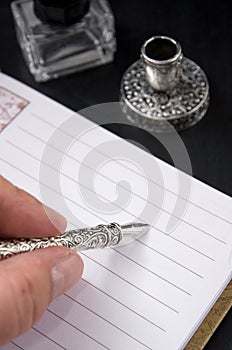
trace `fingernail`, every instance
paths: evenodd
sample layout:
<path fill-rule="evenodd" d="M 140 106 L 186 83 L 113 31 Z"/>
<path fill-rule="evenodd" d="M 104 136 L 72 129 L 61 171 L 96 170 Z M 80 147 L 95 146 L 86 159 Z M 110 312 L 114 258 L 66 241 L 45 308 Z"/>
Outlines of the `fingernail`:
<path fill-rule="evenodd" d="M 44 209 L 47 215 L 52 223 L 56 228 L 59 232 L 64 232 L 65 228 L 66 230 L 67 223 L 66 219 L 60 214 L 51 208 L 46 206 L 44 206 Z"/>
<path fill-rule="evenodd" d="M 58 260 L 52 268 L 52 274 L 51 272 L 52 278 L 53 289 L 52 292 L 52 299 L 53 299 L 62 294 L 70 288 L 78 281 L 81 276 L 82 270 L 82 263 L 80 257 L 75 253 L 71 251 L 69 251 L 65 256 Z"/>

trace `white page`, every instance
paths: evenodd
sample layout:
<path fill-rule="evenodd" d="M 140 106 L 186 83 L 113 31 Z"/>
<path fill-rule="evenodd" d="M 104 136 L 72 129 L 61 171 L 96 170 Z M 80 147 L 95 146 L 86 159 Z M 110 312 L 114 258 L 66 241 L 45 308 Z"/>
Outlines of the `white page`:
<path fill-rule="evenodd" d="M 157 218 L 148 233 L 132 244 L 112 249 L 88 251 L 81 254 L 85 264 L 84 275 L 80 282 L 64 295 L 54 300 L 40 321 L 29 331 L 1 348 L 5 350 L 18 349 L 42 350 L 59 349 L 165 349 L 174 350 L 183 348 L 231 278 L 231 253 L 232 249 L 231 226 L 232 201 L 229 197 L 182 173 L 182 177 L 191 182 L 191 194 L 189 198 L 177 199 L 183 202 L 188 202 L 185 213 L 172 233 L 166 231 L 178 194 L 178 171 L 169 165 L 112 134 L 80 116 L 76 116 L 78 130 L 73 130 L 75 136 L 80 138 L 73 139 L 63 126 L 62 131 L 57 131 L 58 126 L 69 121 L 75 115 L 72 111 L 5 75 L 0 73 L 0 88 L 6 88 L 19 96 L 12 99 L 17 104 L 22 96 L 20 107 L 11 105 L 10 116 L 18 115 L 0 133 L 0 173 L 18 186 L 23 188 L 55 209 L 63 212 L 63 200 L 66 205 L 69 227 L 80 222 L 86 226 L 107 222 L 117 221 L 121 223 L 135 221 L 137 217 L 145 221 L 153 215 Z M 52 150 L 52 159 L 47 144 L 55 134 L 61 141 Z M 144 172 L 147 165 L 152 169 L 159 169 L 161 175 L 154 173 L 148 182 Z M 117 144 L 117 150 L 124 152 L 125 157 L 114 157 L 109 142 Z M 117 182 L 125 202 L 121 208 L 117 197 L 116 186 Z M 116 201 L 108 214 L 103 210 L 108 201 Z M 95 191 L 99 198 L 88 188 L 91 178 L 94 178 Z M 93 166 L 94 162 L 99 162 L 100 167 L 96 170 Z M 98 152 L 103 143 L 105 146 L 103 154 Z M 96 200 L 100 201 L 98 209 L 93 207 Z M 128 183 L 131 187 L 132 195 L 128 196 Z M 145 206 L 148 210 L 143 217 L 141 213 Z M 131 163 L 128 158 L 128 154 L 134 155 Z M 82 172 L 84 175 L 83 182 L 79 183 Z M 62 192 L 57 191 L 57 180 Z M 64 144 L 67 149 L 64 156 Z M 163 195 L 163 201 L 159 202 Z"/>

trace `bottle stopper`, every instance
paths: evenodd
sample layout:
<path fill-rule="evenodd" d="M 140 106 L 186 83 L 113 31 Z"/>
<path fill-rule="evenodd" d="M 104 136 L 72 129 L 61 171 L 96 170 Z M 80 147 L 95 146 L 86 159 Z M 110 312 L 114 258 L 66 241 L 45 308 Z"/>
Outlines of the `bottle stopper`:
<path fill-rule="evenodd" d="M 36 15 L 42 22 L 47 23 L 57 23 L 67 25 L 75 23 L 80 19 L 88 12 L 90 0 L 34 0 L 34 10 Z"/>

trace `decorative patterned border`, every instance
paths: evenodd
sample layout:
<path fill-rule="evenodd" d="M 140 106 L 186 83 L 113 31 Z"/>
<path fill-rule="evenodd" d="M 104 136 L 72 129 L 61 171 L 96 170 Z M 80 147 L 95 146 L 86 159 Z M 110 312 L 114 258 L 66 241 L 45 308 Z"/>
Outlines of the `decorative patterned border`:
<path fill-rule="evenodd" d="M 2 86 L 0 86 L 0 132 L 18 115 L 22 112 L 22 111 L 30 102 L 24 98 L 13 92 Z"/>
<path fill-rule="evenodd" d="M 205 346 L 223 319 L 229 311 L 232 306 L 232 281 L 231 281 L 216 302 L 200 326 L 191 339 L 187 345 L 184 350 L 202 350 Z"/>

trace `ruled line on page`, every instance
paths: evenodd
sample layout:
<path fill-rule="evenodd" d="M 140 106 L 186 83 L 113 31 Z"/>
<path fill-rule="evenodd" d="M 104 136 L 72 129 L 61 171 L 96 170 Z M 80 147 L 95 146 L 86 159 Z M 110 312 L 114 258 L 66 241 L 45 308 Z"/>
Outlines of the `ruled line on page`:
<path fill-rule="evenodd" d="M 102 264 L 95 259 L 89 256 L 83 252 L 80 253 L 104 269 L 110 272 L 117 277 L 130 285 L 138 290 L 152 299 L 156 301 L 167 308 L 171 310 L 177 314 L 180 312 L 171 306 L 163 302 L 149 293 L 145 291 L 139 287 L 134 284 L 123 277 L 116 273 L 112 270 Z"/>
<path fill-rule="evenodd" d="M 150 182 L 159 187 L 174 195 L 175 196 L 180 198 L 188 203 L 189 203 L 206 212 L 213 216 L 218 218 L 230 224 L 232 223 L 232 222 L 223 217 L 219 216 L 219 215 L 196 203 L 178 194 L 171 190 L 166 188 L 157 182 L 151 179 L 148 179 Z M 55 129 L 57 129 L 57 126 L 31 111 L 31 115 L 37 119 L 49 125 Z M 60 132 L 64 134 L 73 139 L 73 135 L 63 130 L 58 129 Z M 115 159 L 112 161 L 114 161 L 122 166 L 123 166 L 129 170 L 131 170 L 130 167 L 126 166 L 126 165 L 121 163 L 119 160 Z M 80 139 L 77 141 L 92 149 L 90 145 L 86 142 Z M 106 157 L 108 157 L 108 155 L 98 150 L 94 150 L 98 153 L 101 154 Z M 140 173 L 135 170 L 133 170 L 136 174 L 137 175 L 144 178 L 144 176 Z"/>
<path fill-rule="evenodd" d="M 199 231 L 203 234 L 208 236 L 215 240 L 216 240 L 222 244 L 227 245 L 227 242 L 202 229 L 195 225 L 179 217 L 165 209 L 160 207 L 147 199 L 145 201 L 154 207 L 159 209 L 163 212 L 169 215 L 174 217 L 180 221 L 193 228 Z M 48 144 L 44 140 L 22 127 L 18 127 L 18 128 L 32 137 L 38 140 L 45 145 Z M 66 157 L 71 159 L 85 167 L 86 167 L 86 163 L 81 163 L 80 161 L 68 154 L 66 154 Z M 116 183 L 111 179 L 105 176 L 104 177 L 104 178 L 122 188 L 126 191 L 128 191 L 128 189 L 122 185 Z M 4 141 L 19 149 L 19 147 L 11 142 L 10 140 L 4 139 L 6 140 Z M 48 146 L 54 149 L 60 153 L 64 153 L 56 147 L 52 145 Z M 135 197 L 145 200 L 144 198 L 136 193 L 133 193 Z M 32 156 L 33 157 L 30 153 L 23 149 L 20 149 L 27 154 Z M 84 187 L 88 190 L 89 190 L 89 188 L 83 184 L 80 184 Z M 90 167 L 87 167 L 94 172 L 96 171 Z M 38 161 L 42 162 L 43 161 L 37 158 Z M 45 163 L 45 165 L 49 166 L 49 165 Z M 99 174 L 100 177 L 103 174 Z M 110 160 L 114 161 L 113 159 Z M 57 172 L 57 169 L 53 169 L 56 170 Z M 62 175 L 66 176 L 65 174 Z M 74 179 L 71 180 L 75 181 Z"/>
<path fill-rule="evenodd" d="M 106 349 L 110 350 L 107 346 L 100 342 L 98 340 L 91 336 L 87 333 L 80 329 L 76 326 L 72 324 L 72 323 L 58 315 L 54 312 L 49 309 L 47 309 L 48 312 L 54 316 L 58 318 L 76 330 L 77 330 L 81 333 L 86 336 L 90 339 L 94 341 L 101 346 Z"/>
<path fill-rule="evenodd" d="M 140 317 L 144 320 L 157 328 L 158 328 L 164 332 L 166 332 L 166 330 L 160 326 L 150 320 L 144 316 L 133 309 L 129 307 L 125 304 L 120 301 L 105 291 L 88 281 L 84 278 L 82 276 L 81 280 L 82 280 L 87 284 L 101 293 L 105 295 L 114 301 L 127 309 L 131 312 Z"/>
<path fill-rule="evenodd" d="M 115 253 L 120 255 L 124 257 L 131 262 L 145 270 L 151 274 L 155 276 L 168 284 L 177 289 L 183 293 L 189 296 L 191 296 L 191 293 L 178 286 L 178 285 L 168 280 L 162 276 L 158 274 L 146 267 L 136 261 L 125 254 L 122 253 L 122 252 L 115 249 L 114 248 Z"/>
<path fill-rule="evenodd" d="M 175 237 L 166 233 L 163 231 L 159 229 L 154 226 L 150 226 L 153 228 L 169 238 L 179 243 L 187 248 L 188 248 L 202 256 L 212 261 L 213 262 L 215 262 L 215 259 L 208 255 L 195 248 Z M 63 194 L 60 193 L 49 186 L 45 184 L 40 182 L 40 185 L 42 185 L 55 193 L 60 196 L 61 196 L 72 203 L 73 204 L 78 206 L 84 210 L 90 213 L 96 217 L 101 220 L 104 220 L 100 217 L 96 215 L 98 214 L 93 214 L 91 211 L 86 208 L 83 207 L 79 204 Z M 0 156 L 0 160 L 7 164 L 18 171 L 27 176 L 33 180 L 38 184 L 38 180 L 34 177 L 27 173 L 23 170 L 17 167 L 5 159 L 1 157 Z"/>
<path fill-rule="evenodd" d="M 190 272 L 200 278 L 203 279 L 204 277 L 200 274 L 189 268 L 177 261 L 171 258 L 165 254 L 150 246 L 146 243 L 142 241 L 138 240 L 140 239 L 135 239 L 135 241 L 139 241 L 137 242 L 145 246 L 149 249 L 155 252 L 159 255 L 160 255 L 165 258 L 177 265 Z M 116 250 L 116 248 L 113 249 Z M 214 259 L 213 261 L 215 261 Z"/>
<path fill-rule="evenodd" d="M 78 304 L 92 313 L 118 330 L 123 333 L 130 338 L 147 348 L 150 349 L 147 345 L 136 338 L 121 328 L 116 325 L 112 322 L 108 320 L 104 317 L 95 312 L 85 305 L 84 305 L 78 301 L 74 298 L 66 294 L 63 294 L 67 297 L 72 301 Z M 163 329 L 159 327 L 160 330 L 164 331 Z"/>
<path fill-rule="evenodd" d="M 23 149 L 19 147 L 18 147 L 11 142 L 9 142 L 9 144 L 15 147 L 18 151 L 20 150 L 35 160 L 39 162 L 44 164 L 56 172 L 57 172 L 57 169 L 53 167 L 49 164 L 39 160 L 39 158 L 35 156 Z M 73 178 L 66 174 L 60 171 L 59 174 L 61 174 L 67 178 L 72 181 L 76 184 L 76 182 Z M 73 203 L 82 207 L 82 209 L 86 210 L 101 220 L 103 219 L 101 218 L 91 211 L 88 210 L 80 205 L 76 202 Z M 135 219 L 137 219 L 137 216 L 130 212 L 128 210 L 124 208 L 123 211 L 131 216 Z M 141 240 L 137 239 L 136 240 L 136 241 L 152 249 L 149 245 L 142 242 Z M 166 233 L 161 230 L 160 230 L 153 225 L 150 225 L 150 227 L 156 229 L 163 234 L 166 234 Z M 102 195 L 100 193 L 99 196 L 103 198 L 106 201 L 108 201 L 108 199 Z M 114 203 L 111 204 L 115 206 L 119 209 L 121 209 L 120 206 L 119 206 Z M 80 184 L 78 185 L 88 189 L 88 187 L 82 184 Z M 180 264 L 179 266 L 181 266 L 192 272 L 191 270 L 187 268 Z M 197 273 L 194 273 L 202 278 L 204 277 L 202 276 Z M 169 237 L 171 236 L 167 234 L 167 236 Z M 213 260 L 214 262 L 214 259 L 210 259 Z M 94 192 L 92 191 L 91 191 L 92 193 Z"/>
<path fill-rule="evenodd" d="M 24 350 L 24 349 L 15 342 L 13 341 L 11 341 L 11 343 L 19 348 L 19 349 Z"/>
<path fill-rule="evenodd" d="M 165 302 L 156 296 L 151 292 L 148 292 L 144 289 L 146 288 L 142 288 L 137 284 L 130 282 L 129 278 L 125 277 L 117 272 L 113 269 L 110 268 L 100 261 L 92 256 L 89 256 L 87 251 L 85 254 L 82 250 L 80 253 L 95 264 L 99 266 L 109 272 L 114 276 L 115 276 L 121 280 L 134 288 L 139 292 L 149 297 L 153 300 L 159 303 L 160 305 L 164 306 L 172 311 L 176 312 L 174 313 L 179 313 L 179 311 L 174 307 Z M 133 263 L 135 262 L 130 259 L 127 260 L 129 260 Z M 142 267 L 139 263 L 138 267 Z M 171 285 L 171 286 L 175 288 L 175 285 Z M 189 298 L 191 295 L 187 294 Z M 156 326 L 160 327 L 159 325 L 155 324 Z M 152 272 L 148 271 L 146 272 L 150 273 Z"/>
<path fill-rule="evenodd" d="M 130 257 L 120 251 L 116 249 L 114 249 L 114 251 L 124 257 L 132 262 L 145 270 L 155 276 L 161 279 L 165 282 L 189 296 L 191 296 L 191 293 L 182 288 L 163 277 L 146 267 L 136 261 Z"/>
<path fill-rule="evenodd" d="M 64 350 L 68 350 L 62 346 L 62 345 L 58 343 L 53 339 L 46 334 L 37 329 L 35 325 L 33 328 L 32 326 L 32 329 L 41 335 L 46 338 L 50 341 L 55 344 L 60 348 Z"/>

